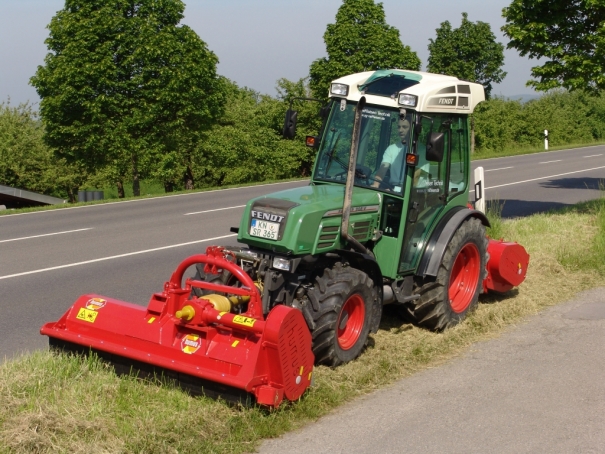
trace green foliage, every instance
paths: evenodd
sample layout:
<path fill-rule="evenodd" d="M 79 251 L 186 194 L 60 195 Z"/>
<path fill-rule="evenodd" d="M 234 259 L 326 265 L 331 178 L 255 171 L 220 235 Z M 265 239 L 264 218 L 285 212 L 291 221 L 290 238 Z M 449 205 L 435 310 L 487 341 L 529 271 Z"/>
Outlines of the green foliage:
<path fill-rule="evenodd" d="M 568 92 L 559 90 L 552 91 L 537 99 L 523 104 L 519 101 L 495 97 L 479 104 L 474 112 L 476 149 L 478 152 L 491 151 L 506 152 L 516 148 L 543 147 L 545 130 L 549 130 L 549 145 L 554 147 L 572 144 L 589 143 L 605 139 L 605 99 L 604 95 L 592 96 L 580 91 Z"/>
<path fill-rule="evenodd" d="M 49 25 L 50 35 L 46 42 L 50 52 L 31 80 L 41 98 L 41 115 L 46 128 L 46 140 L 59 156 L 93 174 L 99 171 L 118 182 L 129 174 L 133 180 L 133 191 L 138 196 L 138 181 L 141 176 L 151 175 L 169 182 L 182 177 L 190 162 L 189 155 L 199 136 L 221 113 L 224 101 L 222 81 L 216 75 L 217 58 L 188 26 L 178 26 L 183 16 L 184 4 L 179 0 L 117 0 L 113 2 L 98 0 L 67 0 L 64 9 L 58 12 Z"/>
<path fill-rule="evenodd" d="M 317 122 L 316 117 L 320 106 L 315 103 L 304 103 L 299 106 L 299 126 L 295 140 L 288 141 L 281 138 L 284 116 L 288 105 L 287 100 L 294 96 L 309 96 L 308 89 L 302 80 L 296 83 L 283 79 L 278 82 L 278 90 L 282 99 L 259 94 L 247 88 L 240 88 L 234 83 L 229 83 L 225 115 L 204 136 L 193 156 L 193 171 L 197 178 L 200 187 L 215 186 L 309 176 L 316 151 L 304 146 L 304 135 L 309 134 L 317 134 Z"/>
<path fill-rule="evenodd" d="M 526 84 L 540 91 L 545 91 L 562 86 L 567 89 L 596 90 L 605 88 L 605 9 L 605 3 L 601 0 L 513 0 L 509 7 L 503 8 L 503 16 L 507 22 L 502 28 L 503 33 L 511 39 L 507 47 L 517 49 L 521 56 L 545 60 L 543 64 L 532 68 L 532 79 Z"/>
<path fill-rule="evenodd" d="M 375 4 L 373 0 L 344 0 L 336 15 L 336 22 L 328 25 L 324 37 L 328 57 L 315 60 L 310 66 L 310 87 L 315 97 L 326 100 L 331 80 L 353 73 L 372 70 L 396 68 L 414 70 L 420 70 L 421 62 L 415 52 L 401 42 L 398 30 L 385 22 L 385 15 L 382 3 Z"/>
<path fill-rule="evenodd" d="M 22 104 L 16 107 L 12 107 L 6 103 L 0 103 L 0 184 L 60 197 L 73 197 L 73 187 L 77 188 L 84 178 L 75 166 L 67 164 L 64 159 L 56 158 L 43 141 L 44 130 L 35 112 L 29 104 Z"/>
<path fill-rule="evenodd" d="M 434 73 L 450 75 L 465 80 L 478 83 L 484 86 L 486 97 L 490 97 L 493 83 L 500 83 L 507 74 L 501 69 L 504 63 L 504 46 L 497 42 L 489 24 L 481 21 L 474 23 L 468 20 L 468 13 L 462 13 L 462 22 L 459 28 L 453 29 L 449 21 L 442 22 L 440 28 L 436 29 L 437 35 L 435 40 L 431 39 L 428 48 L 430 53 L 428 61 L 427 71 Z"/>

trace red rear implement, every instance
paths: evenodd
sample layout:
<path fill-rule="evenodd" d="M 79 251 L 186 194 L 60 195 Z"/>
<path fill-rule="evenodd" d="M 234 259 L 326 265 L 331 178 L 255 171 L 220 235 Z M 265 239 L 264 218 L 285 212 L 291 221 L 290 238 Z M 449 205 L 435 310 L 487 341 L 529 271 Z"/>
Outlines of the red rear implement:
<path fill-rule="evenodd" d="M 98 351 L 101 356 L 131 360 L 133 365 L 146 364 L 168 371 L 189 376 L 189 383 L 195 384 L 195 378 L 199 378 L 199 388 L 217 383 L 219 395 L 228 394 L 230 389 L 241 390 L 254 396 L 259 404 L 276 408 L 284 399 L 297 400 L 310 385 L 314 360 L 311 348 L 311 337 L 301 311 L 282 305 L 275 306 L 264 320 L 258 290 L 250 277 L 239 267 L 222 256 L 222 248 L 208 248 L 207 255 L 194 255 L 182 262 L 165 285 L 163 292 L 153 294 L 147 308 L 98 295 L 82 295 L 58 322 L 45 324 L 41 329 L 42 334 L 49 336 L 51 344 L 67 347 L 82 347 Z M 236 287 L 186 279 L 185 286 L 181 287 L 184 271 L 195 263 L 205 263 L 208 269 L 226 269 L 239 280 Z M 211 296 L 192 297 L 192 287 L 244 298 L 248 301 L 248 310 L 240 314 L 229 313 L 216 309 Z"/>

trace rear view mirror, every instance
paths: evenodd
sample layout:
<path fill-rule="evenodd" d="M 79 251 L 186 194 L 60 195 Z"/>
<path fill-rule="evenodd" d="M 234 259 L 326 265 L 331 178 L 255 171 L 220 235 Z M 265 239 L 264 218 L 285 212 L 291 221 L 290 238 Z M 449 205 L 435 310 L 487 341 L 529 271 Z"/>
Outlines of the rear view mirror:
<path fill-rule="evenodd" d="M 286 113 L 283 130 L 282 134 L 285 139 L 294 139 L 296 133 L 297 111 L 292 110 L 288 109 Z"/>
<path fill-rule="evenodd" d="M 444 133 L 440 132 L 432 132 L 429 136 L 428 141 L 426 147 L 426 160 L 433 162 L 442 162 L 444 154 Z"/>

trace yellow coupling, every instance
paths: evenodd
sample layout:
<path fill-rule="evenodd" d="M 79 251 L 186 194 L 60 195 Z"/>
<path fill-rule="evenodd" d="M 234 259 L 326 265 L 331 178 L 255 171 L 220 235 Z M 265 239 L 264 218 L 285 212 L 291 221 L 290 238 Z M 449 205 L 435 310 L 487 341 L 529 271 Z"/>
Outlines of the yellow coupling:
<path fill-rule="evenodd" d="M 209 301 L 217 311 L 222 312 L 230 312 L 232 307 L 230 299 L 222 295 L 214 294 L 206 295 L 200 297 Z"/>
<path fill-rule="evenodd" d="M 181 310 L 176 311 L 175 316 L 180 319 L 188 321 L 192 320 L 195 315 L 195 311 L 193 307 L 189 305 L 185 305 Z"/>
<path fill-rule="evenodd" d="M 209 301 L 217 311 L 222 312 L 230 312 L 233 306 L 249 302 L 250 298 L 249 296 L 243 296 L 235 295 L 227 297 L 222 295 L 214 294 L 211 294 L 200 297 Z M 261 282 L 256 282 L 255 285 L 262 295 L 263 286 Z"/>

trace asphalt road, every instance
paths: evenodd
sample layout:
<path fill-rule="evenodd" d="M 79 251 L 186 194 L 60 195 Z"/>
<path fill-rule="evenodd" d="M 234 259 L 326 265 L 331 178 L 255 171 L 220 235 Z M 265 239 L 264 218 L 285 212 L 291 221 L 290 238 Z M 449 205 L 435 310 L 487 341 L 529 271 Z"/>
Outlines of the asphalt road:
<path fill-rule="evenodd" d="M 145 305 L 153 292 L 161 290 L 164 283 L 181 260 L 189 255 L 202 252 L 210 244 L 235 244 L 235 235 L 229 232 L 230 226 L 238 226 L 243 207 L 248 199 L 279 190 L 308 184 L 302 181 L 276 184 L 72 208 L 59 210 L 0 217 L 0 359 L 18 353 L 47 347 L 47 339 L 39 334 L 39 327 L 46 322 L 58 319 L 80 294 L 95 293 Z M 524 156 L 476 161 L 472 166 L 481 165 L 486 169 L 487 198 L 497 197 L 504 204 L 504 216 L 515 216 L 573 203 L 599 196 L 598 183 L 605 175 L 605 147 L 586 148 Z"/>
<path fill-rule="evenodd" d="M 480 165 L 485 169 L 485 194 L 487 199 L 503 205 L 502 217 L 526 216 L 533 213 L 562 207 L 600 196 L 601 192 L 599 188 L 605 184 L 605 146 L 595 146 L 527 155 L 472 161 L 473 170 Z"/>
<path fill-rule="evenodd" d="M 421 372 L 337 409 L 333 413 L 298 431 L 289 433 L 278 439 L 265 441 L 259 450 L 261 454 L 302 453 L 326 454 L 407 453 L 512 453 L 605 453 L 605 348 L 605 287 L 580 294 L 572 301 L 549 309 L 495 340 L 476 344 L 462 357 L 439 367 Z"/>

